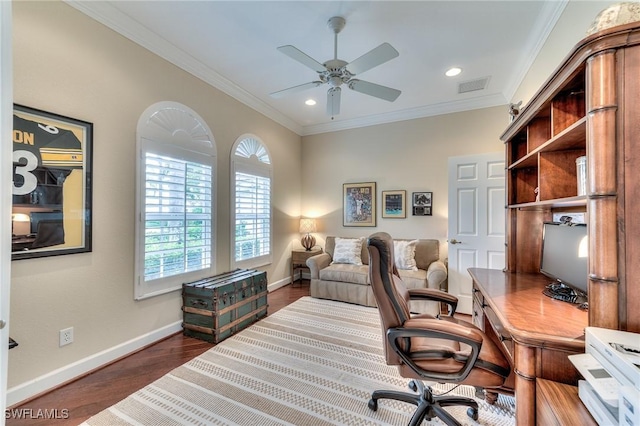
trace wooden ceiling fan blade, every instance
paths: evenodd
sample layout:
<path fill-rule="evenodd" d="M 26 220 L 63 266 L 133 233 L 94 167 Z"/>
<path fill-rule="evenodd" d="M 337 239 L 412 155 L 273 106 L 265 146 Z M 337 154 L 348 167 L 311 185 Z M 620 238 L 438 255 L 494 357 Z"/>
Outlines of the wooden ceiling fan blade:
<path fill-rule="evenodd" d="M 291 45 L 287 45 L 276 48 L 281 52 L 300 63 L 310 68 L 319 73 L 326 71 L 326 68 L 321 64 L 303 52 Z"/>
<path fill-rule="evenodd" d="M 379 98 L 385 100 L 392 102 L 396 100 L 402 92 L 399 90 L 369 82 L 355 79 L 353 79 L 348 82 L 348 87 L 353 90 L 358 92 Z"/>
<path fill-rule="evenodd" d="M 302 91 L 319 86 L 324 83 L 321 81 L 315 81 L 313 82 L 307 83 L 300 85 L 295 86 L 285 89 L 271 93 L 270 92 L 270 97 L 278 99 L 287 96 L 293 93 L 296 93 Z"/>
<path fill-rule="evenodd" d="M 333 87 L 328 90 L 327 95 L 327 115 L 332 116 L 339 115 L 340 111 L 340 107 L 341 91 L 340 87 Z"/>
<path fill-rule="evenodd" d="M 388 43 L 384 43 L 366 53 L 353 61 L 346 66 L 347 70 L 353 75 L 357 75 L 399 56 L 399 52 Z"/>

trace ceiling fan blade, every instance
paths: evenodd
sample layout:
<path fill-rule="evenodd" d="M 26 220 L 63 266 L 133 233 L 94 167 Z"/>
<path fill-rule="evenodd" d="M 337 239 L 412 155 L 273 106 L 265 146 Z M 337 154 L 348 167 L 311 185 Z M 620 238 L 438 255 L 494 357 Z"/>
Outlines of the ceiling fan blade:
<path fill-rule="evenodd" d="M 315 82 L 306 83 L 301 85 L 295 86 L 285 89 L 271 93 L 270 92 L 270 97 L 279 99 L 288 95 L 302 91 L 319 86 L 319 85 L 324 84 L 322 81 L 313 81 Z"/>
<path fill-rule="evenodd" d="M 399 56 L 399 52 L 388 43 L 384 43 L 366 53 L 353 61 L 346 66 L 348 70 L 351 74 L 357 75 Z"/>
<path fill-rule="evenodd" d="M 348 87 L 353 90 L 358 92 L 379 98 L 385 100 L 392 102 L 396 100 L 401 93 L 401 91 L 399 90 L 369 82 L 356 79 L 353 79 L 348 82 Z"/>
<path fill-rule="evenodd" d="M 332 116 L 339 115 L 340 111 L 340 107 L 341 89 L 340 87 L 333 87 L 328 90 L 327 95 L 327 115 Z"/>
<path fill-rule="evenodd" d="M 276 48 L 281 52 L 293 59 L 319 73 L 326 71 L 325 67 L 314 59 L 309 56 L 298 49 L 291 45 L 287 45 Z"/>

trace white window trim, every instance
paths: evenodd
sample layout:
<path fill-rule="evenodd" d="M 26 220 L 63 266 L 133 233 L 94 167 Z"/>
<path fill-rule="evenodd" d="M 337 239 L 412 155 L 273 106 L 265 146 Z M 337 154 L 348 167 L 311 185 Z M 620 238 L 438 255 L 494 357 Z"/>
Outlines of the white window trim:
<path fill-rule="evenodd" d="M 253 139 L 259 142 L 266 152 L 270 162 L 272 158 L 267 147 L 261 139 L 255 135 L 251 134 L 244 134 L 239 137 L 234 144 L 231 151 L 231 168 L 230 191 L 231 198 L 230 207 L 231 224 L 230 235 L 230 257 L 232 268 L 255 268 L 271 264 L 273 260 L 273 210 L 272 206 L 273 188 L 273 170 L 272 163 L 268 164 L 260 161 L 255 157 L 247 158 L 236 155 L 237 147 L 246 139 Z M 235 261 L 235 235 L 236 213 L 235 209 L 236 201 L 236 172 L 248 173 L 258 176 L 269 177 L 271 186 L 270 195 L 271 199 L 270 206 L 270 235 L 269 254 L 245 260 Z"/>
<path fill-rule="evenodd" d="M 210 129 L 205 122 L 196 112 L 180 103 L 167 101 L 154 104 L 147 108 L 140 117 L 137 128 L 136 147 L 137 156 L 136 163 L 136 208 L 134 280 L 134 299 L 139 300 L 182 289 L 182 283 L 192 281 L 213 274 L 216 269 L 216 192 L 216 145 Z M 149 281 L 144 281 L 144 254 L 145 228 L 143 220 L 143 213 L 145 202 L 145 162 L 144 164 L 145 152 L 153 152 L 210 165 L 212 176 L 211 249 L 211 265 L 206 269 Z"/>

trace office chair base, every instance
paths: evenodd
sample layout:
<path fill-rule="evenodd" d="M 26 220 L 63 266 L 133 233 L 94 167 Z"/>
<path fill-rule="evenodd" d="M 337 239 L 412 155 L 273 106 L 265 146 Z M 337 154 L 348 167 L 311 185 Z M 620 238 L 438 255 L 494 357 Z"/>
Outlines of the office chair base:
<path fill-rule="evenodd" d="M 431 388 L 424 385 L 421 381 L 411 380 L 408 387 L 416 393 L 411 393 L 389 390 L 377 390 L 373 392 L 370 400 L 367 406 L 373 411 L 377 411 L 378 405 L 378 399 L 391 399 L 414 404 L 417 408 L 409 422 L 409 426 L 419 426 L 424 419 L 430 420 L 435 417 L 439 418 L 446 424 L 450 426 L 460 426 L 460 423 L 444 409 L 444 407 L 461 405 L 468 406 L 467 415 L 474 420 L 478 420 L 478 404 L 474 399 L 459 396 L 433 395 Z"/>

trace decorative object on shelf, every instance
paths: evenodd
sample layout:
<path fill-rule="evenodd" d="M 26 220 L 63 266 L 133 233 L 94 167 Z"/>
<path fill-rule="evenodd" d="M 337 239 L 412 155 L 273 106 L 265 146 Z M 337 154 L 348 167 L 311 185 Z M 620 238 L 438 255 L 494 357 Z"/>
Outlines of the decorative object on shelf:
<path fill-rule="evenodd" d="M 433 197 L 432 192 L 413 192 L 412 197 L 413 201 L 412 205 L 413 207 L 413 216 L 432 216 L 432 199 Z"/>
<path fill-rule="evenodd" d="M 300 219 L 300 223 L 299 232 L 302 234 L 306 234 L 302 237 L 301 242 L 302 246 L 308 251 L 309 251 L 315 246 L 316 242 L 315 237 L 312 236 L 311 233 L 316 232 L 316 223 L 315 219 L 306 218 Z"/>
<path fill-rule="evenodd" d="M 576 165 L 577 187 L 577 195 L 582 196 L 586 195 L 586 188 L 587 160 L 586 156 L 581 156 L 576 159 Z"/>
<path fill-rule="evenodd" d="M 343 226 L 376 227 L 376 182 L 367 182 L 365 183 L 347 183 L 343 184 Z"/>
<path fill-rule="evenodd" d="M 618 26 L 634 22 L 640 21 L 640 3 L 636 2 L 619 2 L 611 5 L 599 13 L 596 17 L 587 31 L 587 35 L 591 35 L 603 30 L 616 26 Z"/>
<path fill-rule="evenodd" d="M 517 103 L 518 104 L 511 103 L 509 104 L 509 108 L 510 122 L 513 122 L 520 112 L 520 108 L 522 104 L 522 100 Z"/>
<path fill-rule="evenodd" d="M 13 162 L 12 213 L 15 218 L 19 214 L 28 216 L 30 227 L 21 227 L 12 238 L 12 260 L 87 252 L 92 250 L 91 218 L 92 214 L 92 123 L 79 120 L 19 105 L 14 105 L 13 126 Z"/>
<path fill-rule="evenodd" d="M 392 191 L 382 191 L 382 218 L 406 218 L 406 190 L 394 190 Z"/>

